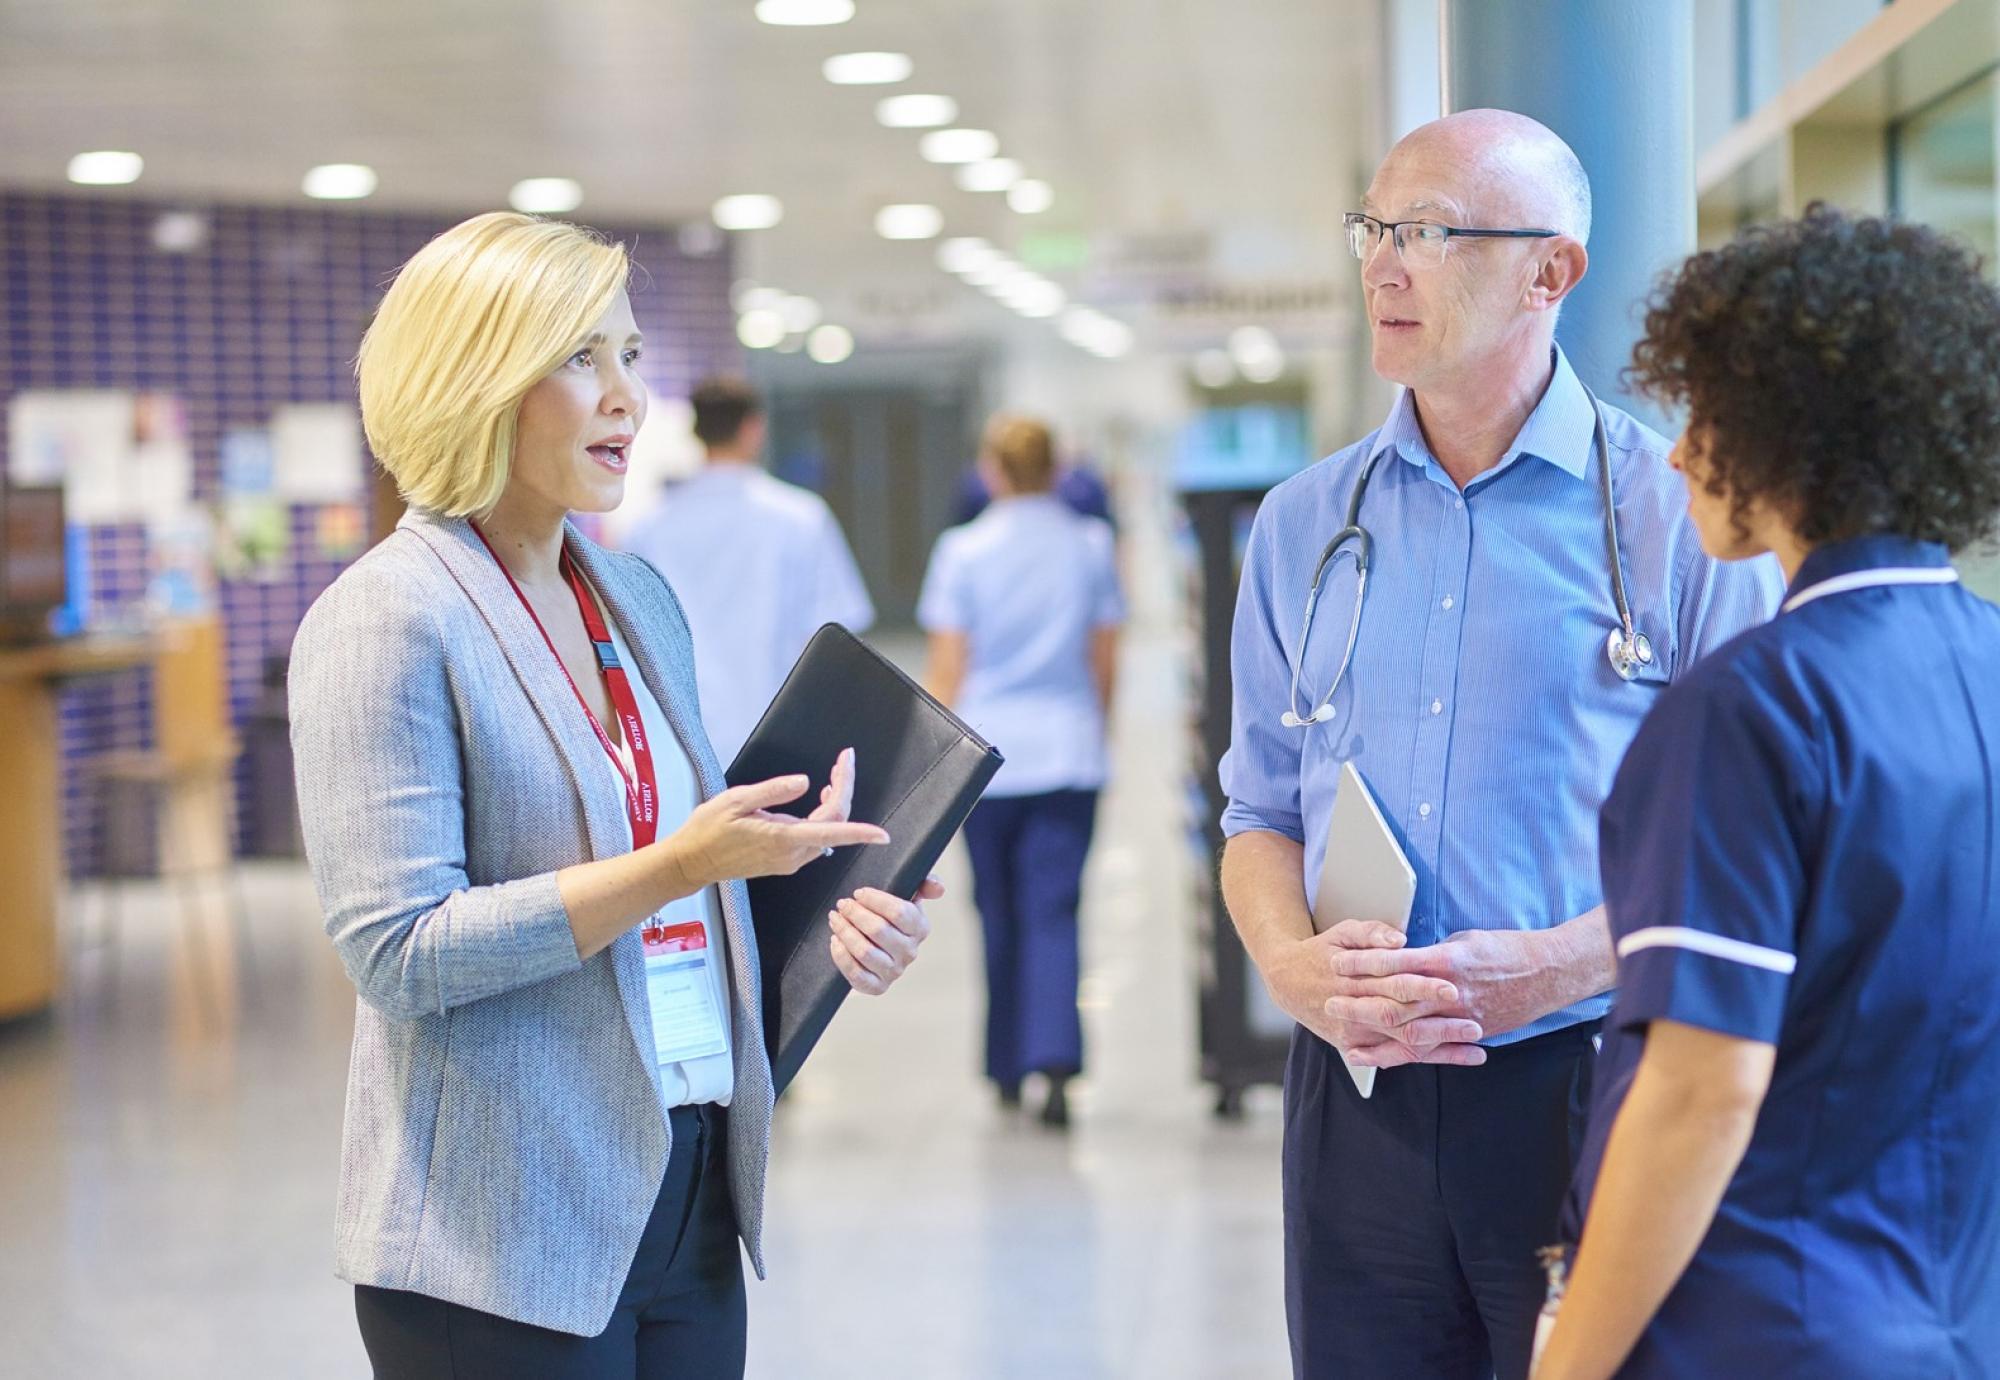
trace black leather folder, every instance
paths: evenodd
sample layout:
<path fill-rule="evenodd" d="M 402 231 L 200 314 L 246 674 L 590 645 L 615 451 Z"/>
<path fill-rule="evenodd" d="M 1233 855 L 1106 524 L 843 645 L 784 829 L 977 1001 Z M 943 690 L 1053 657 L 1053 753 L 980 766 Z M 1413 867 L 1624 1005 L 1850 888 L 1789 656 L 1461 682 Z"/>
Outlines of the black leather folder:
<path fill-rule="evenodd" d="M 812 788 L 786 811 L 803 816 L 815 808 L 839 751 L 852 746 L 857 757 L 852 819 L 879 825 L 890 834 L 890 844 L 841 849 L 789 876 L 752 879 L 747 885 L 761 961 L 765 1027 L 776 1089 L 783 1091 L 829 1023 L 850 986 L 830 958 L 828 914 L 837 901 L 867 886 L 912 899 L 1002 763 L 1002 755 L 902 672 L 839 625 L 828 623 L 816 633 L 725 775 L 731 787 L 801 772 L 811 778 Z"/>

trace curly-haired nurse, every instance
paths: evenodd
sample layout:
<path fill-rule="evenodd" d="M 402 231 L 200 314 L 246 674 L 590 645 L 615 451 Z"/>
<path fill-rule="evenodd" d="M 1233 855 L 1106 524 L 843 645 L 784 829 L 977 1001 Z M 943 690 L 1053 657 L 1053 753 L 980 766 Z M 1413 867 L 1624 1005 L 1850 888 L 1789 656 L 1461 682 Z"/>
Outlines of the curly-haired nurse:
<path fill-rule="evenodd" d="M 2000 509 L 2000 298 L 1968 253 L 1931 230 L 1815 209 L 1690 260 L 1654 299 L 1633 375 L 1656 396 L 1687 406 L 1690 426 L 1675 451 L 1705 548 L 1724 560 L 1775 551 L 1791 582 L 1779 616 L 1720 648 L 1664 695 L 1631 746 L 1602 814 L 1601 864 L 1619 971 L 1596 1074 L 1595 1106 L 1568 1217 L 1568 1240 L 1580 1243 L 1538 1377 L 1976 1378 L 2000 1375 L 2000 692 L 2000 611 L 1960 586 L 1950 553 L 1990 538 Z"/>

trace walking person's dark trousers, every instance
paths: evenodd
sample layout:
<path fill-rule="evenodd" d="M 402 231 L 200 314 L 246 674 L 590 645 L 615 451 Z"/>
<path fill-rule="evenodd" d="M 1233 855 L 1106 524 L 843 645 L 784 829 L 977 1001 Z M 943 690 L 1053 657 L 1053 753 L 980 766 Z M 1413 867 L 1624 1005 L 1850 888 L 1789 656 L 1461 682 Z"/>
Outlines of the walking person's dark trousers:
<path fill-rule="evenodd" d="M 1093 832 L 1097 791 L 1065 790 L 1018 797 L 988 798 L 976 806 L 963 829 L 973 868 L 974 896 L 984 930 L 988 996 L 986 1072 L 997 1084 L 1016 1085 L 1030 1072 L 1068 1076 L 1081 1071 L 1083 1055 L 1077 996 L 1079 973 L 1078 912 L 1083 871 Z"/>

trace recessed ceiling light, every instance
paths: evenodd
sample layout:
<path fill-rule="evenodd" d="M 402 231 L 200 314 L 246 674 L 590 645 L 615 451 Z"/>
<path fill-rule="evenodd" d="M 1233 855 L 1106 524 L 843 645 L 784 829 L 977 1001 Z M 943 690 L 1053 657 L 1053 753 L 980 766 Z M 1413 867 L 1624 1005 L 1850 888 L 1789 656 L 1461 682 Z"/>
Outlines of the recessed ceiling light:
<path fill-rule="evenodd" d="M 759 308 L 744 312 L 738 319 L 737 334 L 739 341 L 746 347 L 752 349 L 766 349 L 778 345 L 787 335 L 782 317 L 774 310 Z"/>
<path fill-rule="evenodd" d="M 1258 326 L 1245 326 L 1231 332 L 1227 342 L 1229 355 L 1245 379 L 1257 383 L 1269 383 L 1282 376 L 1286 364 L 1284 352 L 1276 337 L 1268 329 Z"/>
<path fill-rule="evenodd" d="M 994 157 L 959 166 L 954 178 L 961 189 L 972 192 L 998 192 L 1005 191 L 1020 180 L 1022 167 L 1015 159 Z"/>
<path fill-rule="evenodd" d="M 1007 191 L 1008 206 L 1017 213 L 1036 214 L 1048 210 L 1054 201 L 1053 189 L 1047 182 L 1037 179 L 1024 179 L 1014 183 Z"/>
<path fill-rule="evenodd" d="M 712 208 L 712 219 L 722 229 L 736 231 L 767 229 L 777 225 L 783 218 L 783 204 L 774 196 L 759 194 L 739 194 L 720 198 Z"/>
<path fill-rule="evenodd" d="M 1246 377 L 1255 378 L 1255 371 L 1261 372 L 1274 359 L 1282 370 L 1283 352 L 1275 336 L 1266 328 L 1259 326 L 1243 326 L 1231 332 L 1227 340 L 1228 352 Z"/>
<path fill-rule="evenodd" d="M 757 19 L 767 24 L 777 26 L 823 26 L 843 23 L 851 19 L 855 11 L 853 0 L 757 0 L 754 10 Z"/>
<path fill-rule="evenodd" d="M 852 334 L 840 325 L 828 324 L 813 330 L 808 338 L 806 347 L 808 355 L 816 362 L 824 364 L 836 364 L 845 360 L 853 353 L 854 341 Z"/>
<path fill-rule="evenodd" d="M 1217 389 L 1225 387 L 1234 380 L 1236 373 L 1234 361 L 1226 350 L 1215 348 L 1199 351 L 1193 362 L 1193 371 L 1196 381 L 1206 388 Z"/>
<path fill-rule="evenodd" d="M 988 288 L 998 285 L 1022 271 L 1019 266 L 1002 255 L 996 253 L 984 263 L 976 265 L 970 269 L 960 271 L 963 280 L 970 285 L 981 288 Z"/>
<path fill-rule="evenodd" d="M 1053 315 L 1064 303 L 1064 295 L 1056 285 L 1031 273 L 1024 273 L 994 289 L 993 295 L 1008 306 L 1020 311 L 1038 304 L 1054 302 L 1048 310 L 1035 313 L 1041 315 Z"/>
<path fill-rule="evenodd" d="M 886 98 L 877 103 L 876 114 L 879 123 L 889 128 L 935 128 L 951 124 L 958 116 L 957 102 L 946 96 L 933 94 L 905 94 Z"/>
<path fill-rule="evenodd" d="M 939 246 L 937 260 L 941 269 L 956 274 L 971 272 L 995 260 L 997 253 L 987 241 L 978 237 L 956 237 L 943 241 Z"/>
<path fill-rule="evenodd" d="M 120 151 L 94 151 L 75 155 L 68 164 L 67 174 L 70 181 L 82 185 L 124 185 L 137 181 L 143 170 L 143 159 L 136 153 Z"/>
<path fill-rule="evenodd" d="M 1000 148 L 997 136 L 986 130 L 964 128 L 937 129 L 923 136 L 919 146 L 922 157 L 928 161 L 943 164 L 969 163 L 994 157 Z"/>
<path fill-rule="evenodd" d="M 342 163 L 317 166 L 310 169 L 303 179 L 302 188 L 305 195 L 318 199 L 342 200 L 366 198 L 376 190 L 378 179 L 373 169 L 364 165 Z"/>
<path fill-rule="evenodd" d="M 776 310 L 789 333 L 802 333 L 810 330 L 819 323 L 822 317 L 821 307 L 815 300 L 803 295 L 787 295 L 776 304 Z"/>
<path fill-rule="evenodd" d="M 1281 352 L 1267 358 L 1261 358 L 1241 365 L 1244 378 L 1252 383 L 1271 383 L 1282 377 L 1285 369 L 1285 358 Z"/>
<path fill-rule="evenodd" d="M 989 276 L 982 273 L 979 284 L 993 295 L 1002 297 L 1024 285 L 1038 280 L 1038 275 L 1021 264 L 1003 258 L 995 266 L 995 271 Z"/>
<path fill-rule="evenodd" d="M 992 286 L 989 291 L 1003 302 L 1010 302 L 1025 292 L 1035 292 L 1048 284 L 1047 280 L 1029 268 L 1015 268 L 1013 272 Z"/>
<path fill-rule="evenodd" d="M 896 240 L 917 240 L 933 238 L 942 230 L 943 216 L 937 207 L 926 204 L 895 204 L 883 207 L 877 214 L 875 224 L 878 233 L 885 238 Z"/>
<path fill-rule="evenodd" d="M 1008 303 L 1023 316 L 1031 318 L 1042 318 L 1055 316 L 1066 303 L 1066 296 L 1058 286 L 1044 280 L 1037 280 L 1011 295 Z"/>
<path fill-rule="evenodd" d="M 529 214 L 561 214 L 575 209 L 581 204 L 583 193 L 580 184 L 571 179 L 555 177 L 539 177 L 519 181 L 510 189 L 509 203 L 515 210 Z"/>
<path fill-rule="evenodd" d="M 913 69 L 912 60 L 905 54 L 889 52 L 855 52 L 828 57 L 821 68 L 827 81 L 839 85 L 869 85 L 894 83 L 908 79 Z"/>
<path fill-rule="evenodd" d="M 1125 324 L 1087 307 L 1072 307 L 1063 313 L 1057 330 L 1065 340 L 1102 358 L 1110 359 L 1124 354 L 1132 344 L 1132 331 Z"/>

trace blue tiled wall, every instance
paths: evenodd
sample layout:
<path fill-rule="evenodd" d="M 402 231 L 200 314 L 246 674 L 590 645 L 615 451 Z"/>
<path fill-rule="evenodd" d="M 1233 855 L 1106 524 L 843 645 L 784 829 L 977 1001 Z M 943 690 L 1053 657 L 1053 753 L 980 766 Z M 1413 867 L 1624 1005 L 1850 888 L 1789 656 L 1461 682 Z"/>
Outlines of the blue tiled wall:
<path fill-rule="evenodd" d="M 352 361 L 364 323 L 398 264 L 460 215 L 393 213 L 346 208 L 169 205 L 125 197 L 0 193 L 0 411 L 17 391 L 29 388 L 103 388 L 168 391 L 183 399 L 194 454 L 196 498 L 212 499 L 219 483 L 219 440 L 227 429 L 263 427 L 282 404 L 353 400 Z M 728 300 L 729 254 L 694 259 L 680 252 L 671 226 L 604 225 L 645 270 L 635 280 L 632 306 L 648 341 L 649 382 L 658 396 L 683 396 L 701 373 L 742 366 Z M 290 551 L 268 578 L 224 582 L 219 597 L 227 631 L 231 709 L 238 722 L 256 701 L 265 658 L 285 651 L 305 609 L 342 566 L 317 554 L 315 508 L 294 508 Z M 66 771 L 66 850 L 72 875 L 90 875 L 99 868 L 101 813 L 78 765 L 95 752 L 147 744 L 151 697 L 143 672 L 78 685 L 63 692 L 61 728 Z M 149 560 L 143 526 L 123 523 L 90 532 L 90 598 L 99 608 L 116 608 L 143 598 Z M 207 243 L 190 253 L 165 253 L 152 245 L 152 226 L 168 210 L 196 211 L 209 222 Z M 0 467 L 5 465 L 6 428 L 0 425 Z M 246 820 L 258 802 L 242 799 Z"/>

